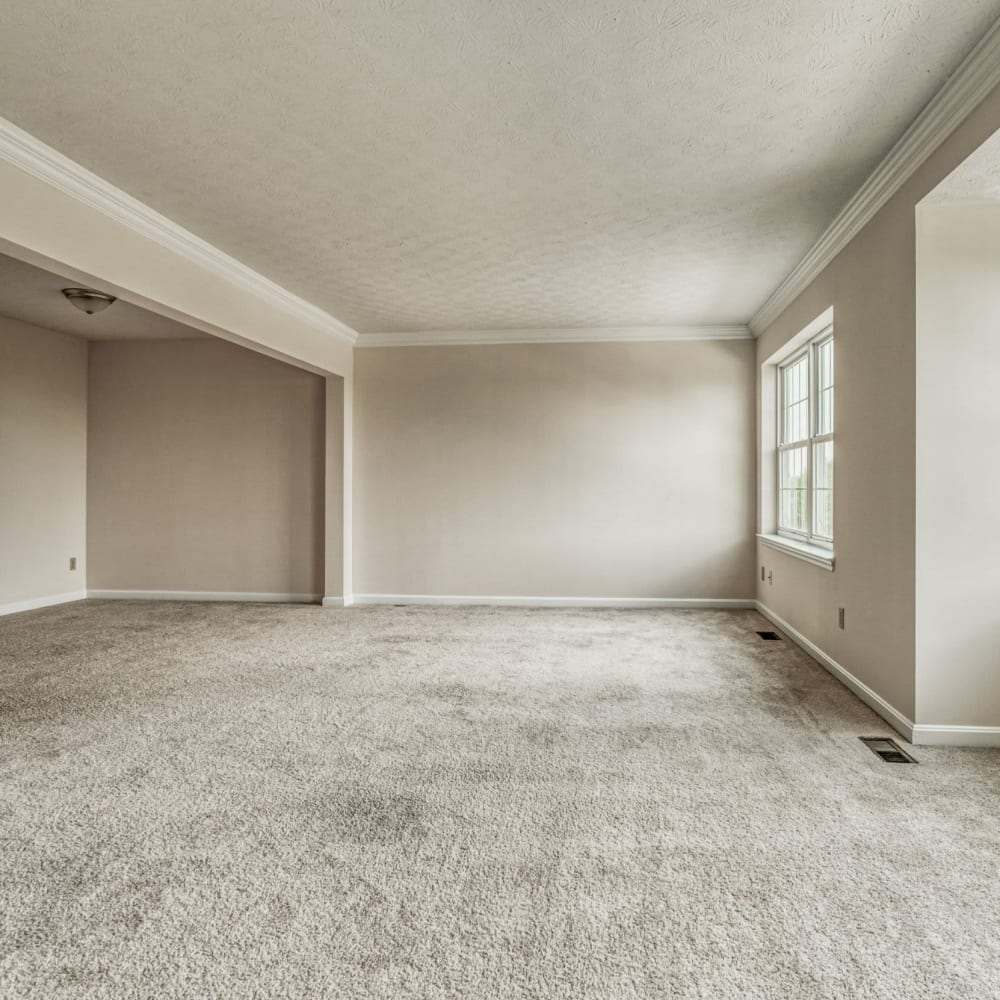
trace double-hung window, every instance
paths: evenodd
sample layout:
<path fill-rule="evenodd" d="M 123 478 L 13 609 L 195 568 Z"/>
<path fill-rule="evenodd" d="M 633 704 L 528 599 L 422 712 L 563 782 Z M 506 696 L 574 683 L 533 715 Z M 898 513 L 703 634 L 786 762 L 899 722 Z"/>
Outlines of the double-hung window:
<path fill-rule="evenodd" d="M 778 534 L 805 543 L 829 548 L 833 546 L 834 392 L 834 344 L 832 328 L 828 328 L 803 349 L 778 366 Z"/>

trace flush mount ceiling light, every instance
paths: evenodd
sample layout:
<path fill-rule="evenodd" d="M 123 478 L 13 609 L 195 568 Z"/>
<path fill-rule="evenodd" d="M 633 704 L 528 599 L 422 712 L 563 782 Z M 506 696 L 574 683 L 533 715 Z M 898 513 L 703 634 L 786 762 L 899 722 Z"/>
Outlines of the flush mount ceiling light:
<path fill-rule="evenodd" d="M 102 311 L 116 301 L 115 296 L 90 289 L 78 287 L 62 289 L 62 293 L 73 306 L 89 315 Z"/>

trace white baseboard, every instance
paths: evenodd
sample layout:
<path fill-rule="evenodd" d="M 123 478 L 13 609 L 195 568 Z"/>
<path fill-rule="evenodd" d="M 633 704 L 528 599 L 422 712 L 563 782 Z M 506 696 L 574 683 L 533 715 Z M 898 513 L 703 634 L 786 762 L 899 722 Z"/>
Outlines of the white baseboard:
<path fill-rule="evenodd" d="M 955 726 L 943 725 L 930 725 L 916 724 L 914 728 L 911 742 L 916 745 L 927 746 L 983 747 L 1000 748 L 1000 727 Z"/>
<path fill-rule="evenodd" d="M 914 742 L 914 723 L 885 700 L 876 692 L 825 653 L 807 638 L 791 626 L 760 601 L 756 602 L 757 610 L 878 714 L 885 721 L 908 741 Z"/>
<path fill-rule="evenodd" d="M 82 590 L 8 603 L 0 605 L 0 616 L 8 615 L 86 599 L 88 595 L 87 591 Z"/>
<path fill-rule="evenodd" d="M 322 599 L 322 607 L 334 607 L 341 608 L 345 607 L 345 599 L 341 596 L 324 596 Z"/>
<path fill-rule="evenodd" d="M 322 594 L 285 593 L 229 592 L 120 590 L 88 590 L 86 596 L 93 599 L 114 600 L 215 602 L 288 603 L 319 603 Z"/>
<path fill-rule="evenodd" d="M 390 594 L 354 594 L 349 603 L 357 605 L 426 605 L 449 606 L 489 606 L 539 608 L 583 608 L 638 609 L 672 608 L 685 609 L 747 609 L 756 607 L 756 601 L 751 599 L 705 599 L 649 598 L 573 597 L 491 596 Z"/>

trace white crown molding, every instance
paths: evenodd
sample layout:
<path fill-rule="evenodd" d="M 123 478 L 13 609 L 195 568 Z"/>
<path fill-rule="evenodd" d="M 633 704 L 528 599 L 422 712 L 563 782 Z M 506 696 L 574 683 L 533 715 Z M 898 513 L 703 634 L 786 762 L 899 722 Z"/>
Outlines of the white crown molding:
<path fill-rule="evenodd" d="M 87 599 L 87 591 L 81 590 L 14 602 L 7 603 L 0 605 L 0 616 L 4 616 Z"/>
<path fill-rule="evenodd" d="M 754 599 L 648 598 L 574 597 L 443 595 L 385 594 L 355 594 L 349 603 L 353 605 L 412 605 L 435 606 L 483 606 L 539 608 L 680 609 L 751 609 L 757 607 Z"/>
<path fill-rule="evenodd" d="M 756 601 L 757 610 L 846 687 L 864 702 L 887 723 L 907 740 L 913 743 L 914 723 L 871 688 L 851 673 L 802 634 L 791 626 L 762 602 Z"/>
<path fill-rule="evenodd" d="M 221 277 L 232 284 L 336 338 L 354 344 L 358 335 L 354 330 L 316 306 L 297 296 L 172 221 L 47 145 L 6 119 L 0 118 L 0 158 L 148 239 L 166 248 L 192 263 Z"/>
<path fill-rule="evenodd" d="M 755 335 L 762 334 L 832 261 L 930 156 L 955 130 L 1000 82 L 1000 20 L 998 20 L 916 118 L 885 158 L 840 212 L 808 253 L 754 315 L 748 324 Z"/>
<path fill-rule="evenodd" d="M 542 343 L 655 342 L 701 340 L 739 340 L 752 339 L 752 334 L 747 326 L 735 325 L 699 326 L 541 328 L 531 329 L 433 330 L 410 332 L 384 332 L 360 334 L 355 346 L 366 348 L 465 345 L 529 344 Z"/>
<path fill-rule="evenodd" d="M 270 603 L 294 603 L 315 604 L 320 602 L 322 594 L 258 592 L 221 592 L 179 591 L 125 590 L 100 590 L 88 589 L 86 596 L 91 599 L 106 600 L 166 601 L 209 602 Z"/>

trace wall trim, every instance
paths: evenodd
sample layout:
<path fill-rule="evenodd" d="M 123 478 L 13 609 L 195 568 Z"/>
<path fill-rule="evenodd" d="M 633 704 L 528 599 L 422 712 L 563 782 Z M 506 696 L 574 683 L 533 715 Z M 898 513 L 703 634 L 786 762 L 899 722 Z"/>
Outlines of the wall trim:
<path fill-rule="evenodd" d="M 322 597 L 320 594 L 257 592 L 174 591 L 134 590 L 114 590 L 90 589 L 85 593 L 89 599 L 110 600 L 164 601 L 216 602 L 287 603 L 319 603 Z"/>
<path fill-rule="evenodd" d="M 357 332 L 325 311 L 301 298 L 202 239 L 41 141 L 4 118 L 0 118 L 0 158 L 194 264 L 219 276 L 236 286 L 334 337 L 352 344 L 357 340 Z"/>
<path fill-rule="evenodd" d="M 763 333 L 834 259 L 916 171 L 943 143 L 1000 82 L 1000 20 L 998 20 L 915 119 L 880 164 L 843 208 L 805 256 L 753 316 L 749 325 L 755 336 Z"/>
<path fill-rule="evenodd" d="M 745 609 L 757 607 L 754 599 L 649 598 L 506 596 L 467 595 L 353 594 L 350 603 L 354 605 L 418 605 L 441 606 L 486 606 L 540 608 L 584 608 L 639 609 L 673 608 L 682 609 Z"/>
<path fill-rule="evenodd" d="M 1000 727 L 929 725 L 918 724 L 914 726 L 912 743 L 916 745 L 929 746 L 940 746 L 1000 748 Z"/>
<path fill-rule="evenodd" d="M 77 601 L 84 600 L 88 595 L 87 591 L 81 590 L 25 600 L 0 604 L 0 616 L 4 616 Z"/>
<path fill-rule="evenodd" d="M 341 596 L 324 596 L 321 603 L 323 607 L 332 607 L 341 608 L 345 607 L 345 599 Z"/>
<path fill-rule="evenodd" d="M 918 746 L 931 747 L 937 746 L 950 747 L 1000 747 L 1000 726 L 933 726 L 915 725 L 913 729 L 913 743 Z"/>
<path fill-rule="evenodd" d="M 851 673 L 760 601 L 755 601 L 757 610 L 872 709 L 886 722 L 907 740 L 913 743 L 914 723 L 871 688 Z"/>
<path fill-rule="evenodd" d="M 359 348 L 517 344 L 546 343 L 653 342 L 703 340 L 741 340 L 752 339 L 753 335 L 746 325 L 713 326 L 603 327 L 512 329 L 449 330 L 430 330 L 411 332 L 389 332 L 363 333 L 358 336 L 355 346 Z"/>

